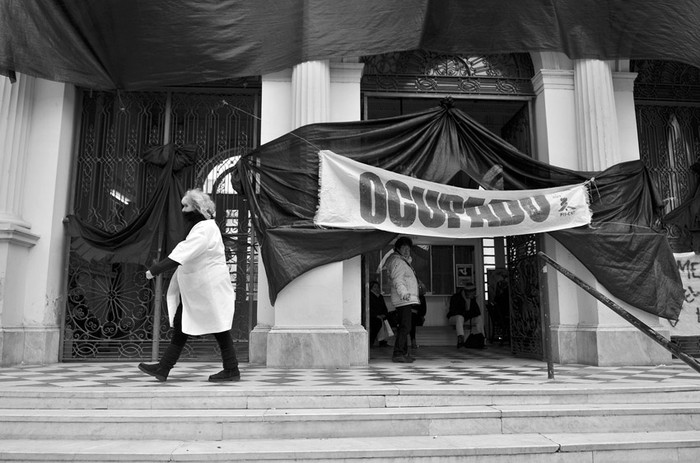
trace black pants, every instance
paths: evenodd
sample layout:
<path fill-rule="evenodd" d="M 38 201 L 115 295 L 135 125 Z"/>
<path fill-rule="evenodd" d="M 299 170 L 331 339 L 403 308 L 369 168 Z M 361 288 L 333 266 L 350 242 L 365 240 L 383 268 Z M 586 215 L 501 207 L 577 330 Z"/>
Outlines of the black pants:
<path fill-rule="evenodd" d="M 412 320 L 412 309 L 419 309 L 419 305 L 409 305 L 396 308 L 398 327 L 395 340 L 393 355 L 395 357 L 409 354 L 408 353 L 408 337 L 411 330 Z"/>
<path fill-rule="evenodd" d="M 189 339 L 189 335 L 182 332 L 182 305 L 180 304 L 175 314 L 173 326 L 173 333 L 170 343 L 183 348 Z M 233 341 L 229 330 L 213 334 L 222 352 L 228 349 L 234 349 Z"/>

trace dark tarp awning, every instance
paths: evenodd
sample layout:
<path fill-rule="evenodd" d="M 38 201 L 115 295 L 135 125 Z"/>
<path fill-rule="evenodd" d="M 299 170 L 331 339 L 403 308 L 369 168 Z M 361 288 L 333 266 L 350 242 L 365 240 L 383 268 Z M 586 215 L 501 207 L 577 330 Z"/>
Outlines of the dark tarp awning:
<path fill-rule="evenodd" d="M 359 122 L 314 124 L 302 127 L 264 145 L 241 158 L 238 165 L 233 186 L 249 199 L 269 284 L 271 301 L 294 278 L 317 266 L 346 259 L 384 246 L 394 238 L 393 234 L 377 231 L 326 229 L 315 228 L 313 221 L 318 199 L 318 150 L 327 149 L 360 162 L 434 182 L 446 183 L 461 170 L 486 189 L 499 184 L 505 189 L 533 189 L 580 183 L 595 176 L 595 182 L 591 189 L 592 226 L 554 232 L 550 234 L 572 252 L 613 295 L 642 310 L 669 319 L 677 319 L 684 295 L 675 260 L 665 235 L 652 230 L 662 204 L 641 161 L 620 163 L 602 172 L 577 172 L 535 161 L 483 128 L 447 101 L 443 106 L 416 114 Z M 492 173 L 502 167 L 502 175 L 494 179 Z"/>
<path fill-rule="evenodd" d="M 449 53 L 481 54 L 543 51 L 562 52 L 572 59 L 669 59 L 700 67 L 700 10 L 695 0 L 289 0 L 1 0 L 0 5 L 0 74 L 11 75 L 16 72 L 96 89 L 138 89 L 199 83 L 244 76 L 256 76 L 284 69 L 305 61 L 361 56 L 416 49 Z"/>

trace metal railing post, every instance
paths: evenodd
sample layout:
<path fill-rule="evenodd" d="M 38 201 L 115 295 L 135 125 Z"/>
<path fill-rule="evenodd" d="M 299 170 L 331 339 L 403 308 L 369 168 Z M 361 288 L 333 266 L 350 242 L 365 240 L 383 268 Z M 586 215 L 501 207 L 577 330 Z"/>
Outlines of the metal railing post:
<path fill-rule="evenodd" d="M 542 263 L 540 278 L 540 302 L 542 313 L 544 328 L 544 348 L 545 358 L 547 365 L 548 379 L 553 380 L 554 378 L 554 369 L 552 357 L 551 332 L 551 320 L 546 285 L 547 270 L 546 265 Z"/>
<path fill-rule="evenodd" d="M 700 373 L 700 363 L 694 358 L 684 352 L 677 346 L 620 306 L 595 289 L 553 260 L 548 256 L 542 252 L 538 252 L 538 256 L 554 268 L 586 291 L 630 323 L 636 328 L 676 356 L 696 371 Z"/>

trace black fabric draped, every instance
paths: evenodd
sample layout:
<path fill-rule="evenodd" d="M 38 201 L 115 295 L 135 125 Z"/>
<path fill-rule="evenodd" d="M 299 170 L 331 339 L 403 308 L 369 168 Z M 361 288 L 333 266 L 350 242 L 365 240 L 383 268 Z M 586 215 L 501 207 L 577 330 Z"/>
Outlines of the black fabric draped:
<path fill-rule="evenodd" d="M 184 226 L 181 210 L 181 200 L 186 190 L 182 185 L 181 177 L 185 169 L 193 165 L 196 159 L 197 149 L 192 146 L 175 147 L 171 144 L 149 148 L 143 154 L 143 158 L 148 164 L 162 168 L 153 193 L 136 218 L 116 233 L 107 232 L 86 222 L 76 215 L 68 215 L 66 222 L 67 232 L 72 238 L 71 249 L 87 261 L 108 261 L 146 264 L 160 227 L 163 227 L 163 253 L 165 257 L 184 236 Z"/>
<path fill-rule="evenodd" d="M 208 82 L 236 77 L 261 75 L 289 68 L 301 62 L 343 57 L 354 57 L 417 49 L 444 53 L 483 54 L 548 51 L 565 53 L 570 59 L 669 59 L 700 67 L 700 39 L 697 33 L 700 11 L 695 0 L 320 0 L 5 0 L 0 3 L 0 74 L 11 75 L 15 72 L 97 89 L 141 89 Z"/>
<path fill-rule="evenodd" d="M 269 284 L 271 301 L 294 278 L 313 268 L 381 248 L 395 238 L 393 234 L 380 231 L 321 229 L 314 226 L 313 220 L 318 200 L 318 150 L 327 149 L 360 162 L 403 174 L 439 183 L 446 183 L 461 171 L 485 188 L 532 189 L 580 183 L 591 178 L 596 179 L 590 190 L 593 226 L 555 232 L 551 235 L 573 253 L 613 295 L 642 310 L 670 319 L 678 318 L 684 294 L 674 258 L 665 236 L 652 229 L 661 203 L 641 161 L 621 163 L 601 172 L 578 172 L 557 167 L 533 160 L 482 127 L 448 102 L 443 106 L 419 113 L 391 118 L 357 122 L 314 124 L 302 127 L 264 145 L 242 158 L 237 165 L 234 187 L 249 199 Z"/>

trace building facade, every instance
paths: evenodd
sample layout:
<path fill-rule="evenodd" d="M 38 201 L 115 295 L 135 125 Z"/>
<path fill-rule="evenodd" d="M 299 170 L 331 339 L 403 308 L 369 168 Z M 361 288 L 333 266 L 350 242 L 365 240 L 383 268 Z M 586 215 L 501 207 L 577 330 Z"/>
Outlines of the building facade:
<path fill-rule="evenodd" d="M 275 305 L 270 304 L 264 266 L 254 251 L 254 236 L 247 227 L 246 210 L 223 185 L 233 160 L 216 157 L 218 152 L 246 151 L 309 123 L 361 120 L 390 114 L 397 97 L 414 96 L 400 104 L 422 106 L 420 98 L 435 100 L 450 94 L 473 102 L 474 111 L 497 106 L 496 102 L 515 101 L 528 121 L 517 146 L 540 161 L 575 170 L 602 170 L 617 163 L 642 158 L 651 168 L 663 158 L 676 159 L 671 153 L 645 145 L 641 103 L 635 101 L 635 79 L 630 61 L 569 60 L 563 53 L 527 53 L 530 69 L 526 81 L 529 90 L 520 93 L 508 86 L 488 93 L 469 86 L 479 79 L 459 79 L 459 72 L 439 67 L 426 75 L 427 86 L 401 91 L 401 84 L 382 87 L 368 78 L 369 61 L 361 58 L 310 62 L 222 89 L 204 86 L 193 89 L 158 89 L 148 96 L 112 93 L 107 103 L 89 91 L 20 74 L 14 83 L 3 77 L 0 83 L 0 357 L 1 365 L 50 363 L 65 360 L 91 360 L 114 354 L 119 359 L 158 357 L 159 339 L 167 336 L 160 309 L 163 280 L 154 286 L 138 277 L 143 268 L 114 266 L 94 268 L 76 262 L 62 221 L 70 213 L 80 213 L 105 229 L 117 231 L 134 215 L 149 191 L 148 168 L 132 166 L 144 144 L 196 143 L 207 153 L 187 181 L 216 194 L 218 210 L 225 210 L 240 246 L 230 255 L 237 292 L 249 295 L 237 302 L 238 340 L 248 343 L 249 362 L 274 367 L 307 368 L 341 368 L 368 364 L 368 335 L 362 325 L 363 295 L 369 275 L 362 256 L 314 269 L 295 280 L 279 294 Z M 548 271 L 537 284 L 550 315 L 552 353 L 554 362 L 605 365 L 661 364 L 670 361 L 672 355 L 557 272 Z M 481 240 L 453 243 L 421 242 L 427 246 L 471 245 L 476 282 L 487 288 L 485 267 L 500 268 L 515 262 L 506 255 L 519 241 L 505 239 L 487 245 L 496 251 L 487 253 Z M 604 287 L 559 243 L 545 235 L 536 246 L 609 297 Z M 694 158 L 692 149 L 670 167 L 652 170 L 661 182 L 676 174 L 687 177 Z M 646 324 L 668 336 L 668 331 L 657 317 L 620 303 Z M 113 193 L 110 201 L 102 201 L 89 185 L 98 177 L 107 179 L 99 189 Z M 441 77 L 446 89 L 441 94 L 429 83 Z M 436 308 L 444 304 L 445 293 L 430 298 Z M 136 338 L 123 343 L 115 333 Z M 690 188 L 681 181 L 673 181 L 674 188 Z M 125 166 L 119 177 L 114 163 Z M 542 332 L 542 319 L 538 317 L 536 331 Z M 497 88 L 499 76 L 489 81 Z"/>

